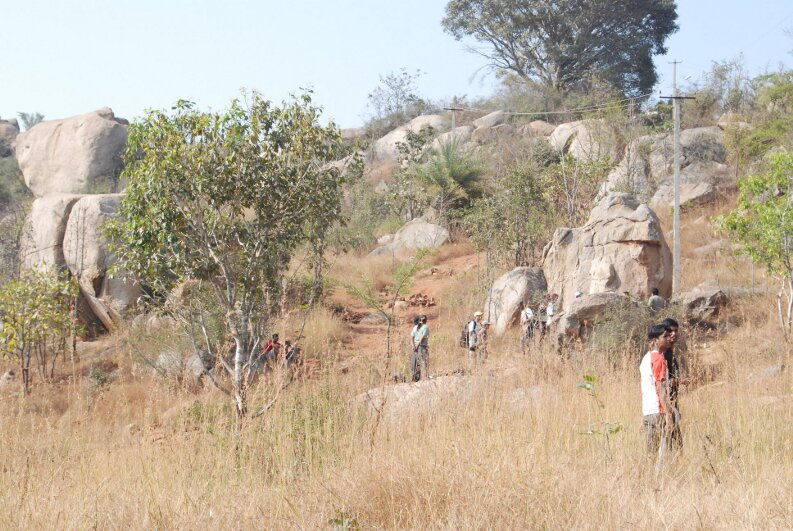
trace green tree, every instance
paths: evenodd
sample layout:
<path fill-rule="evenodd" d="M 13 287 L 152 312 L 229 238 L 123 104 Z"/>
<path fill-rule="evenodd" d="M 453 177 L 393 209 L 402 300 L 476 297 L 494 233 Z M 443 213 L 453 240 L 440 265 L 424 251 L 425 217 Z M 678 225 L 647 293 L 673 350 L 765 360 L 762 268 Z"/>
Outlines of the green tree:
<path fill-rule="evenodd" d="M 56 361 L 64 356 L 73 324 L 70 314 L 70 303 L 77 294 L 76 282 L 59 280 L 54 274 L 40 271 L 31 271 L 23 274 L 20 279 L 3 284 L 0 289 L 0 355 L 17 361 L 20 365 L 25 393 L 29 393 L 31 380 L 30 368 L 32 360 L 36 360 L 39 374 L 42 378 L 49 379 L 53 378 Z"/>
<path fill-rule="evenodd" d="M 486 46 L 482 49 L 473 49 L 489 60 L 491 66 L 501 71 L 515 74 L 529 84 L 539 84 L 560 95 L 595 78 L 603 79 L 630 97 L 648 93 L 658 80 L 652 56 L 666 53 L 665 40 L 678 29 L 675 0 L 451 0 L 446 7 L 446 15 L 442 22 L 444 29 L 458 40 L 470 37 Z"/>
<path fill-rule="evenodd" d="M 129 182 L 117 219 L 107 227 L 121 266 L 163 294 L 185 280 L 200 280 L 210 285 L 215 304 L 223 310 L 225 334 L 234 340 L 233 352 L 222 350 L 206 340 L 206 349 L 227 371 L 233 382 L 233 395 L 239 420 L 246 414 L 246 391 L 272 315 L 277 311 L 284 272 L 297 248 L 306 246 L 313 251 L 315 268 L 320 266 L 326 233 L 340 217 L 343 179 L 339 168 L 327 163 L 337 159 L 342 148 L 339 130 L 333 125 L 319 126 L 320 111 L 307 93 L 276 106 L 252 92 L 244 101 L 234 100 L 226 113 L 200 112 L 188 101 L 179 101 L 171 113 L 152 111 L 131 126 L 122 177 Z"/>
<path fill-rule="evenodd" d="M 762 264 L 779 280 L 781 285 L 777 300 L 779 317 L 785 336 L 789 341 L 793 316 L 793 153 L 784 153 L 770 156 L 770 168 L 767 172 L 756 175 L 749 175 L 739 180 L 739 198 L 737 208 L 721 220 L 721 225 L 729 234 L 743 245 L 743 251 L 756 262 Z"/>
<path fill-rule="evenodd" d="M 22 123 L 24 130 L 26 131 L 44 120 L 44 115 L 40 113 L 36 112 L 31 113 L 19 112 L 18 116 Z"/>
<path fill-rule="evenodd" d="M 477 161 L 462 150 L 456 138 L 441 144 L 438 149 L 434 151 L 429 160 L 418 169 L 418 176 L 431 196 L 434 206 L 442 217 L 448 209 L 463 207 L 468 204 L 481 193 L 480 180 L 484 170 Z"/>

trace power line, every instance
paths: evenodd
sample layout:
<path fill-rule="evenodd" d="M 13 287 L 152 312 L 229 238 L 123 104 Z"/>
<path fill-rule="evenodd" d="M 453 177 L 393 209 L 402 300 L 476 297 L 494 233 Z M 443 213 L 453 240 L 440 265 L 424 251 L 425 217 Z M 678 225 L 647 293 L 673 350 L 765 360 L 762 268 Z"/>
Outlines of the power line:
<path fill-rule="evenodd" d="M 504 113 L 518 116 L 551 115 L 569 114 L 573 113 L 593 111 L 599 110 L 617 105 L 620 107 L 629 107 L 633 105 L 635 101 L 653 95 L 653 93 L 647 93 L 632 98 L 628 98 L 606 102 L 592 106 L 576 108 L 560 111 L 519 112 L 503 110 Z M 491 110 L 472 108 L 458 108 L 455 110 L 464 110 L 470 112 L 495 112 Z"/>

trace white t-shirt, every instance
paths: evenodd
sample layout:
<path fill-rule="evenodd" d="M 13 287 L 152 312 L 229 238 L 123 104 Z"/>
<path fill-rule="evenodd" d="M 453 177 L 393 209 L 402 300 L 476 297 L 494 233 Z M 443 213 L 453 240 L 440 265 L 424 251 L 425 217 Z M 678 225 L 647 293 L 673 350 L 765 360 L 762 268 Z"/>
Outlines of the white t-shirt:
<path fill-rule="evenodd" d="M 648 415 L 657 414 L 662 412 L 660 401 L 656 386 L 656 381 L 663 381 L 666 377 L 666 363 L 662 354 L 657 351 L 651 351 L 646 353 L 642 360 L 639 368 L 640 372 L 642 399 L 642 412 L 644 416 Z M 655 366 L 652 365 L 655 358 Z"/>
<path fill-rule="evenodd" d="M 554 302 L 549 302 L 547 306 L 546 315 L 547 313 L 547 323 L 550 324 L 555 313 L 555 307 L 556 303 Z"/>
<path fill-rule="evenodd" d="M 475 320 L 471 320 L 468 325 L 468 344 L 469 348 L 474 348 L 477 346 L 480 327 L 479 323 Z"/>
<path fill-rule="evenodd" d="M 528 324 L 534 317 L 534 312 L 528 307 L 526 307 L 521 313 L 520 321 L 522 325 Z"/>

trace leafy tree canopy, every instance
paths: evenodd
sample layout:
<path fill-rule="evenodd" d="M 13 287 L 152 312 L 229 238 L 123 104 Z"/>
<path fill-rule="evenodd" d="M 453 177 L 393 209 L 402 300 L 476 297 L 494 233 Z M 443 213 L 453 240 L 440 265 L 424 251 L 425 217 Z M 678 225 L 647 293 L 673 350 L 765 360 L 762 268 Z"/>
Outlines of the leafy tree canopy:
<path fill-rule="evenodd" d="M 121 266 L 163 293 L 184 280 L 198 280 L 211 286 L 218 307 L 224 309 L 226 333 L 235 340 L 234 364 L 223 363 L 233 378 L 238 414 L 245 414 L 245 375 L 255 361 L 267 330 L 267 322 L 279 298 L 283 274 L 296 250 L 307 243 L 320 258 L 326 232 L 340 217 L 343 183 L 338 167 L 327 163 L 337 159 L 342 148 L 337 127 L 319 125 L 320 112 L 307 93 L 277 107 L 253 92 L 245 101 L 233 101 L 226 113 L 200 112 L 188 101 L 179 101 L 171 114 L 154 110 L 131 126 L 122 177 L 129 182 L 117 219 L 107 227 Z M 227 352 L 210 352 L 224 361 Z"/>
<path fill-rule="evenodd" d="M 666 53 L 665 40 L 678 29 L 675 0 L 451 0 L 446 7 L 446 15 L 442 22 L 444 29 L 459 40 L 469 36 L 487 47 L 477 51 L 489 59 L 491 66 L 519 77 L 529 84 L 540 84 L 559 94 L 582 87 L 595 78 L 604 79 L 629 97 L 648 93 L 658 80 L 652 56 Z"/>

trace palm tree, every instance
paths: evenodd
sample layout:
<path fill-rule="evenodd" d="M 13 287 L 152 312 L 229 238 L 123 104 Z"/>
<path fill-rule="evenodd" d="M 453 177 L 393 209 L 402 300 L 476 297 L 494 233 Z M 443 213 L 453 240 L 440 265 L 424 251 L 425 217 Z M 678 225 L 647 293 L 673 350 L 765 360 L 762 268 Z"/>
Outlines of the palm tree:
<path fill-rule="evenodd" d="M 434 202 L 439 214 L 443 214 L 446 209 L 464 206 L 481 193 L 479 182 L 484 170 L 475 158 L 466 153 L 460 148 L 458 139 L 454 138 L 449 141 L 441 144 L 439 148 L 435 150 L 430 159 L 422 168 L 419 176 L 428 190 L 434 197 Z"/>
<path fill-rule="evenodd" d="M 26 131 L 44 120 L 44 115 L 40 113 L 36 112 L 32 113 L 19 112 L 18 116 L 25 130 Z"/>

